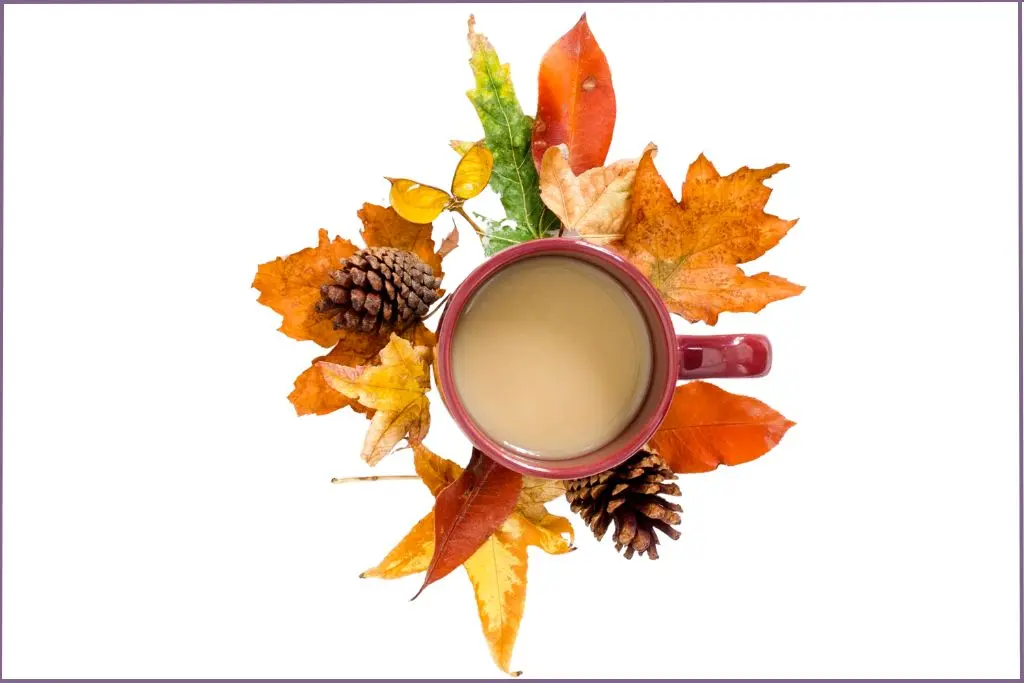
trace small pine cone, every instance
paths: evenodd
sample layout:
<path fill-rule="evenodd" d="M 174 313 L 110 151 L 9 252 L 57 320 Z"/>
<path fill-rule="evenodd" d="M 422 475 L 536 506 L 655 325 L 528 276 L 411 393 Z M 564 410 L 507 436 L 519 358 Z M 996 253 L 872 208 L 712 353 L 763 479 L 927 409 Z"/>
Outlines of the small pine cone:
<path fill-rule="evenodd" d="M 388 247 L 369 247 L 345 259 L 338 270 L 328 273 L 332 281 L 321 287 L 321 300 L 316 303 L 316 311 L 333 319 L 334 328 L 356 330 L 369 333 L 378 332 L 385 334 L 400 326 L 404 326 L 426 315 L 430 305 L 438 299 L 441 279 L 434 276 L 432 268 L 412 252 Z"/>
<path fill-rule="evenodd" d="M 672 525 L 680 524 L 682 508 L 677 504 L 666 501 L 658 494 L 681 495 L 677 484 L 669 482 L 677 477 L 659 455 L 641 450 L 627 461 L 617 467 L 593 476 L 568 481 L 566 496 L 573 511 L 579 514 L 588 525 L 598 540 L 602 539 L 613 520 L 615 524 L 614 538 L 617 551 L 625 548 L 624 556 L 629 560 L 635 553 L 646 554 L 653 560 L 658 558 L 656 547 L 659 542 L 656 529 L 675 540 L 681 535 Z"/>

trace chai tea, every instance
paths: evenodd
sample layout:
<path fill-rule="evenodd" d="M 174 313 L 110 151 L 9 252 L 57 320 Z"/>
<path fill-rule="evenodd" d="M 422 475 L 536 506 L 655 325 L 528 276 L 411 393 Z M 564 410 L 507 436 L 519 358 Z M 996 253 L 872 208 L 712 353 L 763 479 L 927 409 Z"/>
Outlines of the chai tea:
<path fill-rule="evenodd" d="M 542 256 L 516 262 L 497 273 L 481 287 L 462 312 L 454 332 L 451 361 L 456 390 L 471 417 L 492 439 L 537 459 L 562 460 L 589 453 L 612 441 L 630 424 L 647 395 L 652 363 L 650 331 L 634 299 L 609 273 L 582 260 L 560 256 Z"/>

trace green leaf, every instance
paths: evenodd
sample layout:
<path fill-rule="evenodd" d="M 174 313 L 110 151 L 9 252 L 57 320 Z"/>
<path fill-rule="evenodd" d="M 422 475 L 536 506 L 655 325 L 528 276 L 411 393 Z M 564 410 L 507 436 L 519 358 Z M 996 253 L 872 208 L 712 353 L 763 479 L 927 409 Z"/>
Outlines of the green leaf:
<path fill-rule="evenodd" d="M 489 255 L 511 244 L 547 236 L 558 227 L 558 219 L 545 206 L 540 198 L 538 174 L 531 156 L 533 120 L 524 114 L 517 100 L 507 64 L 501 64 L 496 52 L 486 37 L 474 31 L 475 21 L 471 15 L 469 23 L 470 64 L 474 74 L 476 87 L 466 93 L 476 110 L 484 129 L 486 146 L 495 158 L 489 186 L 498 194 L 509 219 L 515 222 L 515 228 L 506 227 L 496 232 L 488 242 L 487 251 Z"/>
<path fill-rule="evenodd" d="M 534 235 L 521 228 L 511 219 L 506 219 L 499 221 L 494 220 L 473 211 L 473 215 L 482 227 L 487 236 L 484 245 L 485 255 L 489 257 L 509 246 L 536 239 Z"/>

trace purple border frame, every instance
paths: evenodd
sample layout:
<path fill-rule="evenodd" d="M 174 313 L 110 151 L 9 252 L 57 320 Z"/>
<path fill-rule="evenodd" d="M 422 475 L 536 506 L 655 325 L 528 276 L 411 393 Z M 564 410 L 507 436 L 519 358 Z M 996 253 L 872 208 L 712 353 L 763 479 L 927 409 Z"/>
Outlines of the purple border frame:
<path fill-rule="evenodd" d="M 1024 665 L 1020 661 L 1024 651 L 1024 259 L 1021 254 L 1024 243 L 1024 134 L 1024 73 L 1022 69 L 1022 50 L 1024 46 L 1023 9 L 1021 0 L 987 0 L 992 3 L 1016 2 L 1017 6 L 1017 26 L 1018 166 L 1017 170 L 1018 184 L 1018 373 L 1019 396 L 1018 411 L 1019 466 L 1018 515 L 1019 592 L 1018 596 L 1020 649 L 1018 653 L 1020 670 L 1018 680 L 1024 680 Z M 504 3 L 504 0 L 454 0 L 448 3 L 432 3 L 415 0 L 411 2 L 397 0 L 121 0 L 0 0 L 0 5 L 17 4 L 477 4 Z M 904 4 L 962 2 L 964 0 L 646 0 L 650 2 L 674 2 L 680 4 L 830 4 L 877 3 Z M 4 51 L 4 15 L 0 9 L 0 157 L 4 158 Z M 5 166 L 0 161 L 0 295 L 3 290 L 3 197 Z M 3 504 L 3 447 L 0 441 L 0 584 L 2 584 L 3 551 L 2 536 Z M 0 296 L 0 380 L 3 375 L 3 302 Z M 560 0 L 565 3 L 592 4 L 613 3 L 617 0 Z M 3 391 L 0 385 L 0 413 L 3 407 Z M 0 415 L 0 440 L 3 434 L 3 419 Z M 0 644 L 0 672 L 3 660 L 2 644 Z M 4 628 L 0 617 L 0 637 Z M 172 681 L 183 679 L 149 679 Z M 537 0 L 518 0 L 522 2 L 533 2 Z M 748 679 L 719 679 L 724 680 L 752 680 Z"/>

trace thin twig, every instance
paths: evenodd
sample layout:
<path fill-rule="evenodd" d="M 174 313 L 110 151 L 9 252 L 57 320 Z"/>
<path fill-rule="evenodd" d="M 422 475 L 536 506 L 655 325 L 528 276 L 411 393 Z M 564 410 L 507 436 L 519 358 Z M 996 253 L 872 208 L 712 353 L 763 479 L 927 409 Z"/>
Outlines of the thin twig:
<path fill-rule="evenodd" d="M 332 478 L 331 484 L 340 484 L 356 482 L 382 481 L 385 480 L 412 480 L 420 478 L 414 475 L 376 475 L 360 477 L 348 477 Z"/>
<path fill-rule="evenodd" d="M 466 220 L 482 240 L 488 236 L 467 213 L 461 205 L 450 208 L 451 210 L 458 214 Z"/>
<path fill-rule="evenodd" d="M 437 301 L 433 309 L 430 310 L 424 317 L 420 319 L 422 321 L 427 320 L 443 307 L 443 305 L 446 300 L 450 295 L 450 293 L 446 293 L 441 299 Z"/>

